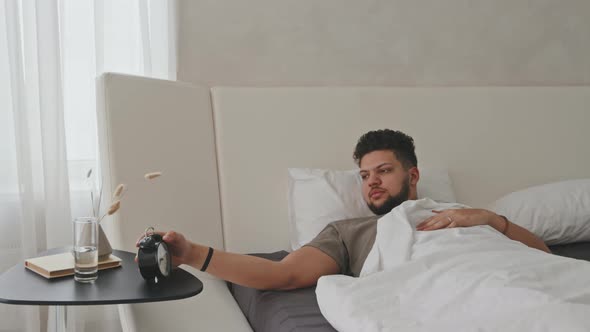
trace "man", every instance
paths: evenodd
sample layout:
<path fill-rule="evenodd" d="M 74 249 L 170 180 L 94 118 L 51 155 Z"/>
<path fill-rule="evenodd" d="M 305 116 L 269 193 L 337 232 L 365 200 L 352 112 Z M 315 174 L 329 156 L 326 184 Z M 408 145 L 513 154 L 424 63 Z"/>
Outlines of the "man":
<path fill-rule="evenodd" d="M 377 220 L 405 201 L 417 199 L 417 185 L 420 175 L 418 168 L 413 138 L 401 132 L 386 129 L 368 132 L 360 138 L 356 146 L 353 156 L 360 169 L 360 175 L 362 179 L 362 194 L 369 207 L 378 216 L 331 222 L 312 242 L 292 252 L 281 261 L 276 262 L 252 256 L 232 253 L 212 249 L 189 241 L 181 234 L 171 231 L 163 234 L 171 252 L 174 266 L 186 264 L 203 270 L 222 279 L 251 288 L 286 290 L 313 286 L 322 275 L 343 274 L 359 276 L 363 264 L 375 241 Z M 417 231 L 432 231 L 443 228 L 466 227 L 481 225 L 489 225 L 513 240 L 519 241 L 530 247 L 550 252 L 544 242 L 525 229 L 490 211 L 481 209 L 453 209 L 442 211 L 433 211 L 433 216 L 417 225 Z"/>

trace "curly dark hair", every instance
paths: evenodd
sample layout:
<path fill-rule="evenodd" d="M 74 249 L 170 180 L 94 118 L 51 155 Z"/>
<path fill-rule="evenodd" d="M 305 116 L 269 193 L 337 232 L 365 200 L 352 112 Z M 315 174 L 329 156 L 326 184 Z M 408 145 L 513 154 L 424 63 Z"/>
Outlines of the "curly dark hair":
<path fill-rule="evenodd" d="M 387 129 L 382 129 L 368 132 L 360 137 L 353 153 L 353 158 L 356 164 L 360 166 L 360 161 L 364 155 L 377 150 L 391 150 L 406 170 L 417 165 L 417 158 L 415 152 L 415 147 L 413 138 L 400 131 L 398 131 Z"/>

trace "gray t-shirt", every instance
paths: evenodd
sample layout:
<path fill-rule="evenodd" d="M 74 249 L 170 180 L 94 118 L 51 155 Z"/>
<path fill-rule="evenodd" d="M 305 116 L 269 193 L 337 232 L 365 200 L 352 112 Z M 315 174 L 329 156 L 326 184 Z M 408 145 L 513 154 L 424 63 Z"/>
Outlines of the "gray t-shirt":
<path fill-rule="evenodd" d="M 340 273 L 357 277 L 359 276 L 363 265 L 375 241 L 377 229 L 377 220 L 382 216 L 373 216 L 369 217 L 350 219 L 333 222 L 327 225 L 312 241 L 305 245 L 317 248 L 331 257 L 336 261 L 340 268 Z"/>

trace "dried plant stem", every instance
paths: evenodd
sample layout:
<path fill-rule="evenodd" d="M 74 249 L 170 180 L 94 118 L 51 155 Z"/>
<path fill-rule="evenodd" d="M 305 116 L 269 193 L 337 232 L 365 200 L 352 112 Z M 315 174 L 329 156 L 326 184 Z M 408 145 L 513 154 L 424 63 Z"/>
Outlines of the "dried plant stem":
<path fill-rule="evenodd" d="M 152 173 L 147 173 L 144 175 L 145 179 L 150 180 L 151 180 L 158 177 L 162 175 L 162 172 L 150 172 Z"/>
<path fill-rule="evenodd" d="M 110 215 L 114 214 L 120 207 L 120 200 L 117 200 L 111 205 L 107 213 Z"/>
<path fill-rule="evenodd" d="M 113 199 L 117 199 L 119 200 L 123 197 L 126 192 L 126 186 L 123 184 L 119 184 L 115 190 L 113 194 Z"/>
<path fill-rule="evenodd" d="M 118 201 L 113 202 L 109 208 L 109 210 L 99 218 L 98 222 L 100 223 L 103 219 L 105 216 L 114 214 L 116 212 L 119 210 L 121 202 L 119 201 L 121 200 L 116 200 Z"/>
<path fill-rule="evenodd" d="M 90 193 L 91 199 L 91 203 L 92 207 L 93 217 L 97 217 L 97 215 L 94 204 L 94 199 L 93 190 L 91 189 Z"/>
<path fill-rule="evenodd" d="M 99 191 L 99 198 L 97 211 L 96 215 L 97 217 L 99 213 L 100 215 L 100 210 L 102 198 L 103 186 L 103 178 L 101 175 L 101 183 Z"/>

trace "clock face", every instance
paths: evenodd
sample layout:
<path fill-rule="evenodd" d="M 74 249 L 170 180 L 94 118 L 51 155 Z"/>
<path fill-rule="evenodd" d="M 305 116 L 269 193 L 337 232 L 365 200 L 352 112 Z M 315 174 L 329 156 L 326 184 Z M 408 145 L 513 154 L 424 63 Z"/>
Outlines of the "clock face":
<path fill-rule="evenodd" d="M 157 253 L 158 267 L 161 274 L 166 277 L 169 275 L 169 267 L 170 265 L 168 253 L 166 246 L 162 243 L 158 246 Z"/>

